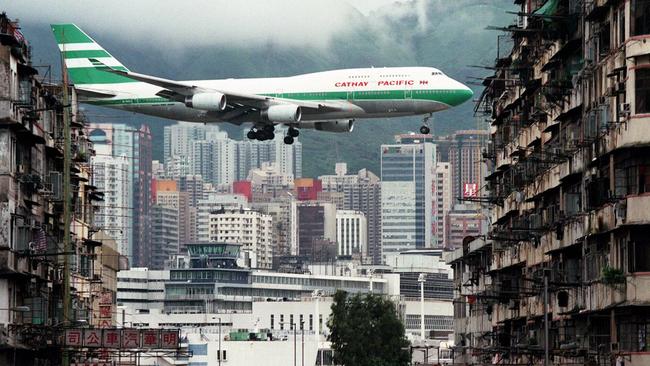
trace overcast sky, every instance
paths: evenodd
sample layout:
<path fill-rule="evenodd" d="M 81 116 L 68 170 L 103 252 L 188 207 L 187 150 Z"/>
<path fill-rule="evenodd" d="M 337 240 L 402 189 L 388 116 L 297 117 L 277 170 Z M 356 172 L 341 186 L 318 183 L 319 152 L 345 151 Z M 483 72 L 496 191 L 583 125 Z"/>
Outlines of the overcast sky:
<path fill-rule="evenodd" d="M 394 2 L 410 2 L 414 0 L 185 0 L 120 0 L 104 1 L 58 0 L 54 1 L 32 0 L 9 0 L 0 9 L 6 10 L 9 16 L 30 23 L 77 23 L 92 36 L 92 32 L 109 32 L 136 41 L 155 41 L 173 45 L 188 42 L 199 45 L 206 44 L 242 42 L 246 44 L 265 43 L 270 41 L 292 45 L 310 44 L 316 46 L 326 45 L 333 34 L 351 25 L 359 11 L 363 16 Z M 421 3 L 429 0 L 415 0 Z"/>

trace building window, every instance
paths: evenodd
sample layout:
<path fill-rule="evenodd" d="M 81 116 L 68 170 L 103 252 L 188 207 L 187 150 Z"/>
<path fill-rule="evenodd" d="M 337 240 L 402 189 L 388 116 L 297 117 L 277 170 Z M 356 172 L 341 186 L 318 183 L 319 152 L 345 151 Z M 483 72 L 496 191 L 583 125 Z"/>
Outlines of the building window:
<path fill-rule="evenodd" d="M 635 70 L 635 113 L 646 113 L 650 112 L 650 68 L 641 68 Z"/>
<path fill-rule="evenodd" d="M 631 3 L 631 32 L 633 36 L 650 34 L 650 0 L 633 0 Z"/>

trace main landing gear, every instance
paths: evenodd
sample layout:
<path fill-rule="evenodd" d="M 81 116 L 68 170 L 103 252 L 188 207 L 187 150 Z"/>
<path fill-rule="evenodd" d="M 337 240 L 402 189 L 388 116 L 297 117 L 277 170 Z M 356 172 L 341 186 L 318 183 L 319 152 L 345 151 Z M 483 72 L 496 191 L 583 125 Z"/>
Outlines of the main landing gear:
<path fill-rule="evenodd" d="M 423 134 L 429 134 L 431 131 L 429 127 L 428 126 L 428 120 L 432 118 L 432 114 L 429 114 L 429 115 L 423 118 L 423 124 L 420 128 L 420 133 Z"/>
<path fill-rule="evenodd" d="M 248 139 L 262 141 L 273 140 L 275 136 L 275 127 L 272 125 L 266 125 L 262 127 L 254 127 L 249 130 L 247 134 Z M 299 130 L 293 127 L 289 127 L 287 134 L 284 138 L 284 143 L 289 145 L 294 143 L 295 138 L 299 136 Z"/>
<path fill-rule="evenodd" d="M 294 143 L 294 138 L 299 136 L 299 131 L 293 127 L 289 127 L 288 131 L 287 132 L 287 136 L 284 137 L 284 143 L 288 145 L 290 145 Z"/>
<path fill-rule="evenodd" d="M 247 137 L 252 140 L 264 141 L 269 140 L 273 140 L 275 136 L 275 131 L 274 133 L 275 127 L 272 125 L 266 125 L 261 128 L 254 127 L 247 133 Z"/>

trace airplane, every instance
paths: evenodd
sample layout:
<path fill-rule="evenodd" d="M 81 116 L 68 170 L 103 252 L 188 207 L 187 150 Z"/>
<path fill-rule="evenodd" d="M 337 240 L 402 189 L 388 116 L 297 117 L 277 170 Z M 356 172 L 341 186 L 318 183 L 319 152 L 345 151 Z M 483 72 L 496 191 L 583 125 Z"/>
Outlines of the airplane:
<path fill-rule="evenodd" d="M 430 131 L 427 121 L 433 113 L 460 105 L 472 97 L 473 93 L 468 87 L 432 67 L 394 67 L 345 69 L 310 73 L 288 77 L 177 81 L 133 72 L 128 69 L 75 24 L 52 24 L 51 28 L 65 63 L 65 67 L 81 101 L 89 104 L 113 108 L 170 119 L 202 123 L 227 122 L 239 125 L 252 121 L 253 126 L 247 134 L 247 138 L 263 141 L 275 138 L 275 126 L 279 124 L 288 126 L 284 142 L 291 145 L 299 134 L 298 129 L 311 129 L 334 132 L 351 132 L 356 120 L 361 119 L 425 115 L 420 132 L 427 135 Z"/>

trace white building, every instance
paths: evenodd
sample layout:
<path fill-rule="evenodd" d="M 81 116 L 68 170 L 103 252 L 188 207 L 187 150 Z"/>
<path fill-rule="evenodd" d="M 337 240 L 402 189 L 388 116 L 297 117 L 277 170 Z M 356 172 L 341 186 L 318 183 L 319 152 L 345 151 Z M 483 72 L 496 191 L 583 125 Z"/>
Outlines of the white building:
<path fill-rule="evenodd" d="M 129 161 L 126 156 L 118 157 L 113 157 L 109 155 L 92 156 L 91 161 L 93 169 L 93 185 L 97 187 L 99 191 L 104 192 L 104 201 L 101 202 L 99 212 L 95 214 L 95 224 L 103 229 L 107 235 L 113 238 L 116 242 L 119 253 L 132 259 L 133 251 L 132 243 L 131 196 Z"/>
<path fill-rule="evenodd" d="M 165 281 L 169 280 L 169 270 L 150 270 L 147 268 L 132 268 L 129 270 L 122 270 L 117 273 L 117 304 L 126 308 L 125 312 L 125 316 L 131 316 L 138 313 L 147 314 L 153 309 L 161 310 L 164 308 L 165 288 Z M 121 320 L 121 314 L 118 315 L 118 320 Z"/>
<path fill-rule="evenodd" d="M 236 209 L 232 210 L 220 210 L 209 213 L 209 240 L 212 242 L 234 243 L 243 245 L 242 250 L 251 252 L 251 267 L 256 268 L 268 269 L 272 268 L 273 262 L 273 239 L 272 216 L 248 209 Z"/>
<path fill-rule="evenodd" d="M 246 196 L 238 194 L 226 194 L 207 192 L 204 199 L 198 200 L 196 207 L 196 237 L 199 242 L 206 242 L 210 240 L 209 227 L 209 216 L 211 212 L 222 209 L 231 209 L 248 208 L 249 204 Z"/>
<path fill-rule="evenodd" d="M 337 210 L 336 215 L 336 224 L 337 256 L 361 256 L 366 253 L 367 241 L 367 221 L 363 212 L 350 210 Z"/>
<path fill-rule="evenodd" d="M 435 180 L 433 185 L 434 193 L 433 213 L 434 219 L 434 238 L 435 242 L 433 246 L 437 248 L 441 248 L 447 244 L 446 230 L 447 214 L 451 209 L 453 200 L 453 196 L 452 179 L 450 163 L 442 162 L 437 162 L 435 166 L 434 178 Z"/>

